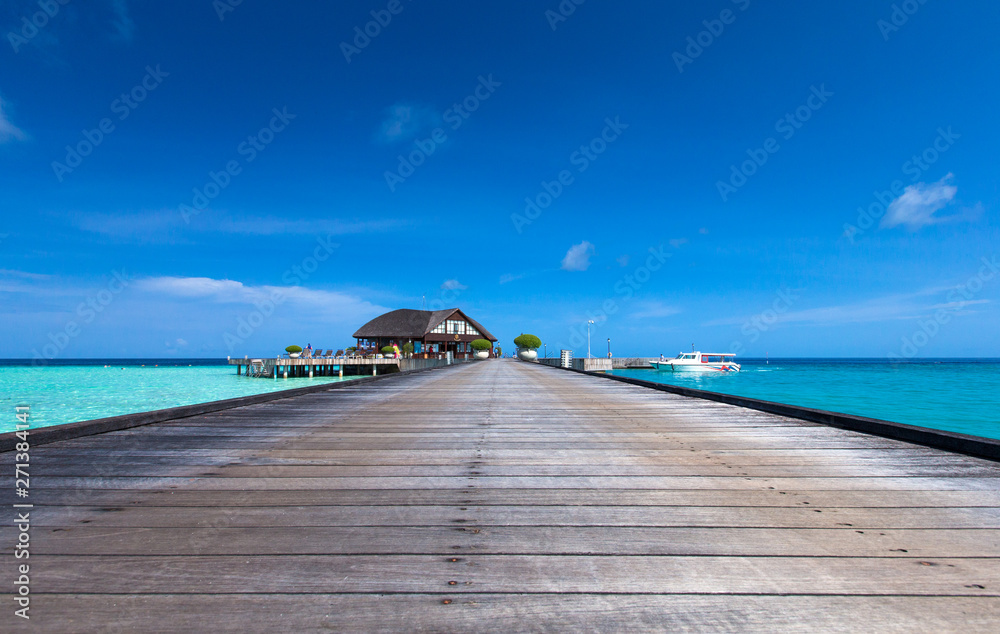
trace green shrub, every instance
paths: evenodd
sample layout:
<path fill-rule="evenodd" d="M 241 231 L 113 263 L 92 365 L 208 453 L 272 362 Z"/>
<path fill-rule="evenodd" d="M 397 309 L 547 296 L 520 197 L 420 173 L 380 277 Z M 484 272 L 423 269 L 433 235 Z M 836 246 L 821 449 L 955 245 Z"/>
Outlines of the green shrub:
<path fill-rule="evenodd" d="M 489 350 L 492 348 L 492 344 L 489 340 L 483 339 L 476 339 L 471 342 L 471 346 L 475 351 Z"/>
<path fill-rule="evenodd" d="M 299 346 L 295 345 L 292 345 L 285 348 L 285 351 L 290 354 L 299 353 L 301 353 L 303 349 Z"/>
<path fill-rule="evenodd" d="M 395 350 L 392 346 L 385 346 L 381 348 L 381 352 L 384 354 L 394 354 Z"/>
<path fill-rule="evenodd" d="M 530 334 L 522 334 L 514 339 L 514 343 L 520 348 L 525 349 L 536 349 L 542 346 L 542 342 L 537 336 Z"/>
<path fill-rule="evenodd" d="M 406 354 L 412 354 L 414 350 L 414 346 L 413 343 L 407 343 L 402 346 L 402 352 Z"/>

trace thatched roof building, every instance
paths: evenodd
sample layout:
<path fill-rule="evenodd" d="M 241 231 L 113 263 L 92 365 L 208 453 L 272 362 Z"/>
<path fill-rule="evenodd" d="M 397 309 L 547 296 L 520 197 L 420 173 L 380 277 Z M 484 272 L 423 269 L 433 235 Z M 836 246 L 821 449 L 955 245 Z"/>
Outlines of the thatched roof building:
<path fill-rule="evenodd" d="M 495 343 L 497 339 L 478 322 L 457 308 L 434 311 L 403 309 L 395 310 L 376 317 L 354 332 L 359 348 L 373 348 L 378 349 L 395 344 L 401 347 L 408 342 L 414 344 L 414 356 L 443 356 L 450 351 L 455 358 L 463 358 L 472 354 L 470 342 L 476 339 L 485 339 Z"/>

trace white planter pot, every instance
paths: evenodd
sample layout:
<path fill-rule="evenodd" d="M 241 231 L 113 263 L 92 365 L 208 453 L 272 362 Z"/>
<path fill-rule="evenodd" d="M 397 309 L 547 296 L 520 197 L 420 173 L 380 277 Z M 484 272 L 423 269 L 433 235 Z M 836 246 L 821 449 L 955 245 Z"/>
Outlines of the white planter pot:
<path fill-rule="evenodd" d="M 535 361 L 537 358 L 537 351 L 534 349 L 518 349 L 517 354 L 520 359 L 526 361 Z"/>
<path fill-rule="evenodd" d="M 481 360 L 489 358 L 490 354 L 489 350 L 479 350 L 475 352 L 475 358 Z"/>
<path fill-rule="evenodd" d="M 289 357 L 292 358 L 299 358 L 301 353 L 289 353 Z"/>

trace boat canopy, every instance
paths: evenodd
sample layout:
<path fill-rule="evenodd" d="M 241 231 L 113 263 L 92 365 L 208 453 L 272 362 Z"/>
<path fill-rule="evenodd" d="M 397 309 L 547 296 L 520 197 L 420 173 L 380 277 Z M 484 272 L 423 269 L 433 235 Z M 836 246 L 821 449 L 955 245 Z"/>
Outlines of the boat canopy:
<path fill-rule="evenodd" d="M 713 356 L 730 357 L 734 358 L 736 355 L 733 353 L 712 353 L 692 352 L 686 353 L 683 352 L 679 353 L 677 358 L 683 358 L 694 359 L 697 355 L 706 356 Z"/>

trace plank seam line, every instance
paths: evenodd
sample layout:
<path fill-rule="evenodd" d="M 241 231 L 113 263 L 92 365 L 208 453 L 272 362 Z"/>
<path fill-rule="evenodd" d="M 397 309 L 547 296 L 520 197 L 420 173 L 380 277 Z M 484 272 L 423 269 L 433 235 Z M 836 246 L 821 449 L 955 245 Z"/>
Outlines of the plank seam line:
<path fill-rule="evenodd" d="M 1000 598 L 1000 594 L 970 594 L 958 593 L 954 594 L 934 593 L 923 594 L 907 593 L 851 593 L 837 592 L 825 593 L 743 592 L 636 592 L 586 591 L 505 591 L 501 590 L 425 591 L 404 591 L 380 589 L 370 589 L 353 592 L 276 592 L 272 591 L 250 592 L 196 592 L 188 593 L 166 592 L 110 592 L 106 593 L 88 592 L 63 593 L 38 590 L 31 593 L 55 596 L 175 596 L 180 597 L 203 596 L 313 596 L 317 595 L 334 596 L 379 595 L 408 596 L 477 596 L 481 595 L 508 596 L 564 596 L 568 595 L 587 596 L 700 596 L 704 597 L 723 596 L 767 597 L 833 597 L 856 598 L 865 597 L 872 598 L 895 597 L 918 598 L 970 598 L 993 599 Z M 0 596 L 16 596 L 6 592 Z"/>

